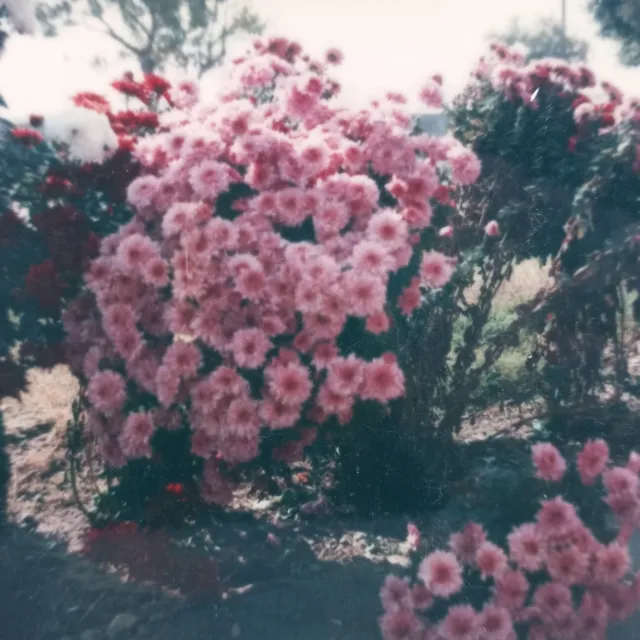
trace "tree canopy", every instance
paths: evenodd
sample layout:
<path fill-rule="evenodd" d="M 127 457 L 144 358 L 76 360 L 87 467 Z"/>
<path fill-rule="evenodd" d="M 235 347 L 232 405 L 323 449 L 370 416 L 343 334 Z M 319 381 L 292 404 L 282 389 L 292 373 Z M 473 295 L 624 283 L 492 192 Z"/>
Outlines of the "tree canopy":
<path fill-rule="evenodd" d="M 589 9 L 600 26 L 600 33 L 605 37 L 617 39 L 620 44 L 620 60 L 625 64 L 635 66 L 640 64 L 640 0 L 589 0 Z"/>
<path fill-rule="evenodd" d="M 94 25 L 120 45 L 124 53 L 137 59 L 144 73 L 161 70 L 171 63 L 193 70 L 199 75 L 219 64 L 225 56 L 229 39 L 240 33 L 260 34 L 264 26 L 258 16 L 245 5 L 229 0 L 53 0 L 38 7 L 38 16 L 46 34 L 55 35 L 61 26 L 79 24 Z"/>
<path fill-rule="evenodd" d="M 514 19 L 504 32 L 492 32 L 489 37 L 509 45 L 520 43 L 527 47 L 527 60 L 539 59 L 549 57 L 566 59 L 572 62 L 585 62 L 588 52 L 588 43 L 584 40 L 570 36 L 565 36 L 562 25 L 551 19 L 543 19 L 533 26 L 528 28 L 522 26 L 517 19 Z"/>

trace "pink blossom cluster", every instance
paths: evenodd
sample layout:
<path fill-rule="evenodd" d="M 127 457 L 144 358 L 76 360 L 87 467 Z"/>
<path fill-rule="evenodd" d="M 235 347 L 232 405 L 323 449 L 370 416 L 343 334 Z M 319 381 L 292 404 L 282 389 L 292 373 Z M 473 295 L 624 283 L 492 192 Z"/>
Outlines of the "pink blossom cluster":
<path fill-rule="evenodd" d="M 599 541 L 579 516 L 576 507 L 561 497 L 543 500 L 534 522 L 521 524 L 508 535 L 506 550 L 490 542 L 482 526 L 472 522 L 449 538 L 449 550 L 437 550 L 428 554 L 418 566 L 416 582 L 390 575 L 386 579 L 380 593 L 384 613 L 379 622 L 384 640 L 514 640 L 524 631 L 528 640 L 604 640 L 609 624 L 629 617 L 640 605 L 640 573 L 632 574 L 628 542 L 630 535 L 640 524 L 640 455 L 632 453 L 626 466 L 611 466 L 607 444 L 600 439 L 587 443 L 577 457 L 577 469 L 583 483 L 590 486 L 600 478 L 607 494 L 605 500 L 622 523 L 616 539 L 607 544 Z M 466 575 L 478 572 L 483 580 L 491 581 L 492 596 L 480 611 L 468 604 L 454 604 L 440 620 L 431 620 L 428 613 L 437 598 L 447 599 L 463 591 Z M 533 447 L 533 461 L 538 477 L 553 482 L 561 481 L 567 469 L 567 462 L 552 444 L 540 444 Z"/>
<path fill-rule="evenodd" d="M 65 320 L 74 367 L 87 377 L 92 429 L 109 464 L 122 466 L 127 459 L 152 455 L 151 440 L 156 429 L 190 428 L 192 453 L 206 461 L 203 494 L 214 502 L 230 496 L 217 461 L 237 464 L 257 457 L 262 429 L 291 429 L 305 421 L 318 426 L 332 416 L 348 424 L 355 402 L 366 399 L 385 404 L 404 395 L 404 376 L 392 352 L 367 360 L 339 350 L 337 340 L 349 318 L 360 319 L 366 331 L 382 335 L 390 329 L 394 307 L 409 315 L 421 303 L 422 288 L 443 288 L 454 273 L 455 258 L 435 250 L 424 251 L 413 279 L 397 301 L 388 297 L 390 275 L 406 268 L 420 250 L 421 233 L 431 225 L 433 194 L 473 183 L 481 172 L 478 158 L 455 140 L 410 135 L 413 120 L 392 100 L 368 111 L 337 109 L 331 99 L 340 86 L 325 74 L 326 63 L 310 60 L 295 43 L 277 39 L 256 43 L 254 50 L 231 64 L 230 87 L 213 102 L 201 98 L 197 84 L 181 82 L 172 94 L 173 109 L 161 115 L 158 133 L 138 140 L 134 153 L 145 170 L 128 188 L 128 199 L 136 214 L 132 221 L 102 241 L 100 253 L 86 275 L 87 292 L 68 309 Z M 282 453 L 283 458 L 299 455 L 316 433 L 311 427 Z M 132 412 L 138 392 L 156 397 L 158 409 Z M 340 62 L 340 52 L 330 51 L 328 64 Z M 248 382 L 259 373 L 262 381 L 258 390 Z"/>

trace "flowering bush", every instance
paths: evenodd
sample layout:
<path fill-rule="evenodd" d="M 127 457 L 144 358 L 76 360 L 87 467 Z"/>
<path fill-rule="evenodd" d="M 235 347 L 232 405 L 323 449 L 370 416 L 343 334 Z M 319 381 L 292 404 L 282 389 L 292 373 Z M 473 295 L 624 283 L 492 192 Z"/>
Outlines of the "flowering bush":
<path fill-rule="evenodd" d="M 387 348 L 394 315 L 409 316 L 421 303 L 422 291 L 445 288 L 455 269 L 455 254 L 438 250 L 438 232 L 450 210 L 450 192 L 477 179 L 481 167 L 475 155 L 453 140 L 411 135 L 412 121 L 394 96 L 366 111 L 352 112 L 332 106 L 339 87 L 326 73 L 325 64 L 305 57 L 295 43 L 276 39 L 257 43 L 253 52 L 231 64 L 231 87 L 213 102 L 199 96 L 199 86 L 185 81 L 170 94 L 175 109 L 161 116 L 159 133 L 139 141 L 133 152 L 145 171 L 128 186 L 128 199 L 137 216 L 101 242 L 100 253 L 86 275 L 87 288 L 68 308 L 65 318 L 74 370 L 86 379 L 90 429 L 123 493 L 134 487 L 143 500 L 168 483 L 197 484 L 204 500 L 223 504 L 230 499 L 230 479 L 240 465 L 296 460 L 315 439 L 319 426 L 348 425 L 356 405 L 387 406 L 405 394 L 405 377 L 393 351 Z M 330 51 L 329 63 L 339 62 L 340 56 Z"/>
<path fill-rule="evenodd" d="M 501 251 L 508 261 L 535 257 L 542 261 L 553 258 L 551 274 L 556 283 L 537 300 L 537 304 L 572 277 L 586 281 L 582 285 L 565 289 L 566 294 L 535 317 L 533 328 L 544 336 L 533 358 L 544 356 L 547 395 L 550 402 L 584 402 L 602 383 L 602 356 L 612 341 L 616 347 L 616 377 L 618 384 L 627 382 L 627 369 L 623 354 L 620 315 L 625 313 L 621 282 L 631 291 L 638 291 L 637 265 L 640 185 L 640 101 L 626 98 L 608 82 L 597 84 L 593 73 L 586 67 L 551 59 L 539 60 L 526 64 L 518 50 L 496 44 L 475 70 L 473 80 L 456 101 L 453 111 L 454 131 L 460 139 L 470 144 L 483 162 L 483 177 L 469 191 L 469 209 L 472 214 L 497 223 L 502 234 Z M 606 274 L 596 264 L 605 252 L 616 251 L 620 259 L 610 260 Z M 640 307 L 636 304 L 636 322 Z"/>
<path fill-rule="evenodd" d="M 379 624 L 384 640 L 411 640 L 437 638 L 445 640 L 514 640 L 519 637 L 535 640 L 546 638 L 604 640 L 609 624 L 629 617 L 640 605 L 640 574 L 632 575 L 628 543 L 631 532 L 639 525 L 640 501 L 640 457 L 632 452 L 626 466 L 614 466 L 610 463 L 608 446 L 602 439 L 587 442 L 577 458 L 577 469 L 582 483 L 587 487 L 601 480 L 606 493 L 605 502 L 621 523 L 618 535 L 611 541 L 601 543 L 581 519 L 574 505 L 559 496 L 543 500 L 534 522 L 521 524 L 508 535 L 505 549 L 489 541 L 483 527 L 472 522 L 449 538 L 449 550 L 431 551 L 418 565 L 416 582 L 394 576 L 387 577 L 380 593 L 384 612 Z M 567 462 L 552 444 L 533 445 L 533 461 L 538 477 L 548 482 L 558 482 L 566 474 Z M 491 595 L 479 611 L 463 597 L 465 585 L 479 577 Z M 419 544 L 419 534 L 411 530 L 415 550 Z M 445 602 L 455 596 L 455 604 Z"/>

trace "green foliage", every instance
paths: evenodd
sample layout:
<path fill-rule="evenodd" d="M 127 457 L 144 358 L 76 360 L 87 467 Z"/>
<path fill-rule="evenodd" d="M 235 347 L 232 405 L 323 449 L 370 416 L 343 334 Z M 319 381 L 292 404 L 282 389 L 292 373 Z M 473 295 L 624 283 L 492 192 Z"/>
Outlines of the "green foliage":
<path fill-rule="evenodd" d="M 173 64 L 194 71 L 199 75 L 216 66 L 223 60 L 229 39 L 238 34 L 260 34 L 264 27 L 258 16 L 246 6 L 232 7 L 230 0 L 184 0 L 180 2 L 173 0 L 59 0 L 39 7 L 38 17 L 48 35 L 56 34 L 60 26 L 83 23 L 89 25 L 97 23 L 100 29 L 119 44 L 126 54 L 136 59 L 144 72 L 158 72 Z"/>
<path fill-rule="evenodd" d="M 10 470 L 10 459 L 7 451 L 7 447 L 5 429 L 2 412 L 0 410 L 0 527 L 3 525 L 6 519 L 7 497 L 11 475 Z"/>
<path fill-rule="evenodd" d="M 504 32 L 491 33 L 490 38 L 511 45 L 519 43 L 527 47 L 527 61 L 549 57 L 562 58 L 574 62 L 586 62 L 589 46 L 586 40 L 566 35 L 564 31 L 562 25 L 551 19 L 543 19 L 530 28 L 523 27 L 515 18 Z"/>
<path fill-rule="evenodd" d="M 600 27 L 600 32 L 604 37 L 616 39 L 620 44 L 620 60 L 625 64 L 635 66 L 640 64 L 640 4 L 635 0 L 589 0 L 588 7 Z"/>

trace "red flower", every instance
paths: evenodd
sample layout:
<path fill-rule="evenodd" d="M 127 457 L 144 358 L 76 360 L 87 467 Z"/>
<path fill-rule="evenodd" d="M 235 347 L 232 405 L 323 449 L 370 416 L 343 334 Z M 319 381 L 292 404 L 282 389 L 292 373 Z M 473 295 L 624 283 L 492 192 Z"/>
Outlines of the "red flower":
<path fill-rule="evenodd" d="M 75 95 L 72 99 L 77 106 L 105 114 L 109 113 L 111 109 L 109 102 L 102 96 L 96 93 L 90 92 L 82 92 Z"/>
<path fill-rule="evenodd" d="M 141 112 L 136 115 L 136 120 L 138 125 L 141 126 L 153 128 L 157 127 L 159 124 L 158 115 L 153 112 Z"/>
<path fill-rule="evenodd" d="M 55 307 L 60 301 L 63 289 L 63 286 L 53 260 L 47 260 L 41 263 L 31 266 L 25 278 L 25 288 L 28 294 L 35 298 L 45 307 Z"/>
<path fill-rule="evenodd" d="M 171 84 L 167 80 L 160 76 L 152 73 L 147 73 L 144 77 L 144 83 L 146 87 L 149 91 L 154 92 L 158 94 L 162 94 L 166 92 L 171 88 Z"/>
<path fill-rule="evenodd" d="M 16 128 L 12 130 L 12 134 L 17 140 L 21 142 L 27 146 L 34 146 L 44 141 L 44 138 L 40 132 L 34 129 L 30 128 Z"/>
<path fill-rule="evenodd" d="M 111 86 L 118 91 L 131 97 L 136 97 L 143 103 L 148 104 L 150 97 L 150 91 L 146 86 L 125 77 L 125 79 L 112 82 Z"/>

